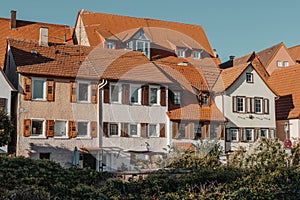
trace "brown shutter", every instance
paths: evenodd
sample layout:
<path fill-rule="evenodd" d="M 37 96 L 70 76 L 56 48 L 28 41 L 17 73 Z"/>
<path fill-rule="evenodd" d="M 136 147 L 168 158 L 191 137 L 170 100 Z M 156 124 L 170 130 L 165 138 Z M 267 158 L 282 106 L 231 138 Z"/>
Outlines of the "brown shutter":
<path fill-rule="evenodd" d="M 92 88 L 91 93 L 91 101 L 93 104 L 97 104 L 98 94 L 98 85 L 96 84 L 92 84 L 91 87 Z"/>
<path fill-rule="evenodd" d="M 76 103 L 76 89 L 77 85 L 76 82 L 70 82 L 70 102 L 74 103 L 75 101 Z"/>
<path fill-rule="evenodd" d="M 176 138 L 176 137 L 178 134 L 178 123 L 177 122 L 173 122 L 172 120 L 171 124 L 172 122 L 172 138 Z"/>
<path fill-rule="evenodd" d="M 47 101 L 54 101 L 55 91 L 55 84 L 54 80 L 47 80 L 46 85 L 47 83 Z"/>
<path fill-rule="evenodd" d="M 69 121 L 69 128 L 68 132 L 69 138 L 75 138 L 77 136 L 76 123 L 75 121 Z"/>
<path fill-rule="evenodd" d="M 141 137 L 147 137 L 147 124 L 145 123 L 141 123 Z"/>
<path fill-rule="evenodd" d="M 256 141 L 258 139 L 258 135 L 259 129 L 254 129 L 254 136 L 253 141 Z"/>
<path fill-rule="evenodd" d="M 105 85 L 103 91 L 104 89 L 104 103 L 109 103 L 110 101 L 110 93 L 109 89 L 110 91 L 109 84 L 107 84 Z"/>
<path fill-rule="evenodd" d="M 46 120 L 46 136 L 49 137 L 54 137 L 54 120 Z"/>
<path fill-rule="evenodd" d="M 161 87 L 160 90 L 161 93 L 160 98 L 160 102 L 161 106 L 166 106 L 166 88 L 165 87 Z"/>
<path fill-rule="evenodd" d="M 255 101 L 254 98 L 251 98 L 251 113 L 255 113 L 255 107 L 254 109 L 255 105 Z"/>
<path fill-rule="evenodd" d="M 237 107 L 236 98 L 234 95 L 232 98 L 233 105 L 232 103 L 233 108 L 233 112 L 237 112 Z"/>
<path fill-rule="evenodd" d="M 122 104 L 124 104 L 128 105 L 129 103 L 129 95 L 130 85 L 128 84 L 123 84 L 122 87 Z"/>
<path fill-rule="evenodd" d="M 128 123 L 121 123 L 121 137 L 128 137 Z"/>
<path fill-rule="evenodd" d="M 103 131 L 103 135 L 104 137 L 108 137 L 108 122 L 103 122 L 103 128 L 102 126 Z"/>
<path fill-rule="evenodd" d="M 148 85 L 144 85 L 143 87 L 142 85 L 142 105 L 149 105 L 149 86 Z"/>
<path fill-rule="evenodd" d="M 164 123 L 160 123 L 160 137 L 165 137 L 165 124 Z"/>
<path fill-rule="evenodd" d="M 24 89 L 25 93 L 24 100 L 31 100 L 31 96 L 32 84 L 32 80 L 30 78 L 24 77 Z"/>
<path fill-rule="evenodd" d="M 90 124 L 90 134 L 92 138 L 97 138 L 97 122 L 96 121 L 92 121 Z"/>
<path fill-rule="evenodd" d="M 244 128 L 240 128 L 238 132 L 239 134 L 239 140 L 240 142 L 245 140 L 245 136 L 244 138 L 245 133 L 245 129 Z"/>
<path fill-rule="evenodd" d="M 30 135 L 30 119 L 25 119 L 24 122 L 24 132 L 23 136 L 25 137 L 29 137 Z"/>

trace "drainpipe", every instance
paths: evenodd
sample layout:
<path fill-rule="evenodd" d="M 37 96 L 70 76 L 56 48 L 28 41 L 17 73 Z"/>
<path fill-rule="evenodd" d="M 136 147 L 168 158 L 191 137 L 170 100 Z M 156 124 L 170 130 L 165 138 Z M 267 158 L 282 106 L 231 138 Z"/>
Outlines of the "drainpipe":
<path fill-rule="evenodd" d="M 99 146 L 101 150 L 101 154 L 100 156 L 98 151 L 98 158 L 99 162 L 98 167 L 98 172 L 99 170 L 100 166 L 102 171 L 103 170 L 102 165 L 103 150 L 101 149 L 103 146 L 103 131 L 102 126 L 103 122 L 102 107 L 103 107 L 102 100 L 102 92 L 101 92 L 103 87 L 107 84 L 107 80 L 106 79 L 102 79 L 102 80 L 98 85 L 98 97 L 97 101 L 98 101 L 97 107 L 98 115 L 98 130 L 99 142 Z M 99 159 L 100 158 L 102 159 Z"/>

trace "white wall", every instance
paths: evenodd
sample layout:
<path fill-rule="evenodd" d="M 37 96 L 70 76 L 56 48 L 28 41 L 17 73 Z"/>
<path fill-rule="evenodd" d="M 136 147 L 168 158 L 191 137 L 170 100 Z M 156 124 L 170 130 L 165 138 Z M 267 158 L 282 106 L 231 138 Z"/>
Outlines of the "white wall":
<path fill-rule="evenodd" d="M 300 123 L 299 119 L 293 119 L 289 120 L 289 125 L 290 123 L 289 128 L 290 137 L 291 139 L 294 138 L 299 138 L 300 134 L 299 136 L 299 124 L 300 126 L 299 122 Z"/>

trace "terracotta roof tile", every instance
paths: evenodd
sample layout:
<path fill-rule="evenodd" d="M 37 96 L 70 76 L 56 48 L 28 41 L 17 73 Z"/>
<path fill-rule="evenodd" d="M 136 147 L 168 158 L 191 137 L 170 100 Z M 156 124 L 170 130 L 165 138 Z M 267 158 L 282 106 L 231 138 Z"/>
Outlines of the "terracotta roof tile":
<path fill-rule="evenodd" d="M 258 56 L 260 60 L 265 67 L 267 67 L 269 63 L 273 57 L 277 52 L 281 46 L 285 45 L 282 42 L 280 43 L 268 48 L 256 53 Z"/>
<path fill-rule="evenodd" d="M 290 48 L 288 48 L 288 51 L 290 55 L 295 62 L 298 61 L 299 63 L 300 59 L 300 45 L 295 46 Z"/>
<path fill-rule="evenodd" d="M 6 39 L 9 38 L 15 38 L 27 40 L 38 41 L 39 39 L 39 31 L 40 27 L 48 27 L 48 32 L 49 36 L 48 38 L 49 42 L 54 43 L 64 43 L 64 34 L 66 37 L 66 41 L 69 45 L 73 43 L 72 38 L 72 29 L 68 26 L 64 25 L 50 24 L 46 23 L 36 22 L 17 20 L 17 28 L 14 30 L 11 29 L 10 24 L 10 19 L 0 18 L 0 67 L 4 68 L 3 67 L 4 65 L 4 61 L 6 50 Z"/>

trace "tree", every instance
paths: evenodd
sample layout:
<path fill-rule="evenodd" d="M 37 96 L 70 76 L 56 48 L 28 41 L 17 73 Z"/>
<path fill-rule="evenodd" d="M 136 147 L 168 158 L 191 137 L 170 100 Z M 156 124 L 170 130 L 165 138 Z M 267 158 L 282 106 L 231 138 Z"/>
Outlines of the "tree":
<path fill-rule="evenodd" d="M 5 112 L 1 111 L 0 112 L 0 147 L 7 145 L 10 141 L 11 139 L 11 135 L 14 131 L 14 128 L 12 120 L 10 118 Z"/>

